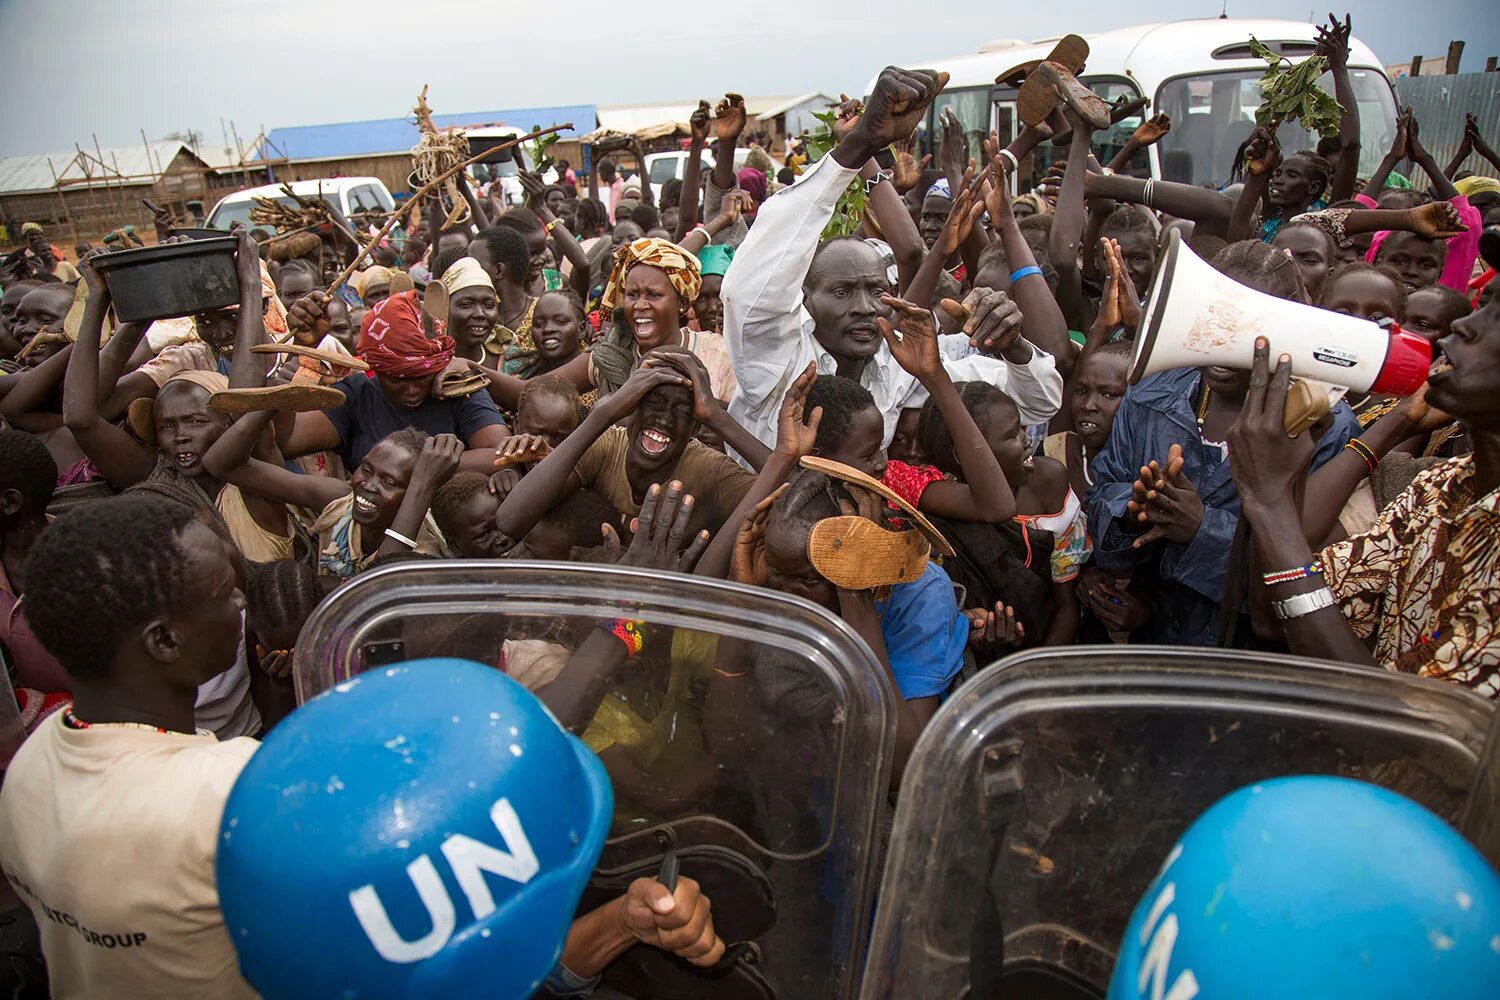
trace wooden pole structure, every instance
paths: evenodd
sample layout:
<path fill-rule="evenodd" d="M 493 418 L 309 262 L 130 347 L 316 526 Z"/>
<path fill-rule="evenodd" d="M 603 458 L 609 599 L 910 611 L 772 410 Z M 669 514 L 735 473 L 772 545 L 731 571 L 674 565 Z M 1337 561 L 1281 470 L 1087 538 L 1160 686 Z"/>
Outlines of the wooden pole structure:
<path fill-rule="evenodd" d="M 479 153 L 445 171 L 412 193 L 403 205 L 397 207 L 385 224 L 357 254 L 353 260 L 325 290 L 331 296 L 358 268 L 361 260 L 382 240 L 409 209 L 450 177 L 496 152 L 514 147 L 545 135 L 574 128 L 572 122 L 534 131 L 526 135 L 520 136 Z"/>
<path fill-rule="evenodd" d="M 47 159 L 50 171 L 54 179 L 54 189 L 59 201 L 63 219 L 68 225 L 75 243 L 79 242 L 78 230 L 69 213 L 66 201 L 61 190 L 59 177 L 49 155 Z"/>
<path fill-rule="evenodd" d="M 1465 44 L 1462 40 L 1451 41 L 1448 49 L 1445 66 L 1445 74 L 1454 75 L 1458 73 Z"/>
<path fill-rule="evenodd" d="M 244 161 L 243 150 L 235 124 L 231 119 L 230 124 L 231 132 L 238 155 L 240 169 L 242 182 L 246 187 L 250 187 L 249 182 L 247 169 Z"/>

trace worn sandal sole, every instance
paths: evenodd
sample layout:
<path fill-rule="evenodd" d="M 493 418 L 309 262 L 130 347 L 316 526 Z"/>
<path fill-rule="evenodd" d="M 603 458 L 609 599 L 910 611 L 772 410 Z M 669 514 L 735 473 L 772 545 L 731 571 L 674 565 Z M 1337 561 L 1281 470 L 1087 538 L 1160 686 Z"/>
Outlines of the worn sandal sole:
<path fill-rule="evenodd" d="M 293 382 L 285 385 L 224 390 L 211 394 L 209 404 L 211 409 L 238 414 L 271 410 L 306 412 L 326 410 L 344 404 L 346 396 L 336 388 L 303 382 Z"/>

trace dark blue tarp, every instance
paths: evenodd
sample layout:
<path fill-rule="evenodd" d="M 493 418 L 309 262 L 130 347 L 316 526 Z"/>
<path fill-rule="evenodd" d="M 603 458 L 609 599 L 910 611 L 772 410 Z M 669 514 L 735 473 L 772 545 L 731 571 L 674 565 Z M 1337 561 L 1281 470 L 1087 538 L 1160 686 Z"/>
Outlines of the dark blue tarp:
<path fill-rule="evenodd" d="M 272 129 L 259 152 L 260 159 L 310 160 L 353 157 L 405 151 L 417 144 L 418 134 L 414 121 L 408 118 L 387 119 Z M 593 130 L 597 122 L 595 105 L 574 105 L 435 115 L 433 120 L 440 128 L 465 125 L 474 126 L 502 123 L 525 132 L 537 124 L 543 127 L 570 122 L 576 127 L 560 134 L 561 138 L 572 138 Z"/>

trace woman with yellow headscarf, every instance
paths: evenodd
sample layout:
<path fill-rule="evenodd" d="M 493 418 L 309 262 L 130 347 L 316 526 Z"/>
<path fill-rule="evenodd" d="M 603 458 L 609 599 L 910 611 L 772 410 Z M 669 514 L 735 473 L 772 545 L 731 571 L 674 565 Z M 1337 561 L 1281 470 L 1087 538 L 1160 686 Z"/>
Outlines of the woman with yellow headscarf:
<path fill-rule="evenodd" d="M 688 329 L 687 315 L 701 288 L 702 278 L 698 258 L 674 243 L 660 238 L 641 238 L 615 249 L 613 268 L 600 305 L 610 320 L 590 351 L 556 371 L 582 389 L 597 388 L 603 396 L 621 387 L 645 354 L 659 347 L 682 347 L 694 354 L 707 370 L 713 396 L 722 401 L 728 399 L 736 385 L 722 335 Z"/>
<path fill-rule="evenodd" d="M 609 320 L 599 338 L 587 352 L 546 374 L 568 380 L 581 394 L 596 388 L 601 398 L 620 388 L 648 352 L 664 346 L 689 350 L 707 370 L 711 394 L 723 403 L 733 394 L 736 383 L 722 334 L 688 329 L 687 316 L 700 291 L 702 279 L 698 258 L 678 245 L 660 238 L 641 238 L 615 249 L 612 271 L 600 304 Z M 514 407 L 524 380 L 490 372 L 492 393 L 503 406 Z"/>

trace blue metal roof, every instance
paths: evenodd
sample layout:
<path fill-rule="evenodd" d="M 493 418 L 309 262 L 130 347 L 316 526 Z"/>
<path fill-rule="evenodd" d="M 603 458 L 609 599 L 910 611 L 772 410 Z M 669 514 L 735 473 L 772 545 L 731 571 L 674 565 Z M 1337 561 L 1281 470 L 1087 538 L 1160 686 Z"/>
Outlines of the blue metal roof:
<path fill-rule="evenodd" d="M 412 118 L 394 118 L 378 120 L 272 129 L 259 153 L 261 159 L 313 160 L 365 156 L 407 151 L 418 143 L 418 131 Z M 500 123 L 528 131 L 533 125 L 548 126 L 570 122 L 576 127 L 559 133 L 562 138 L 575 138 L 594 129 L 597 121 L 596 105 L 580 105 L 511 109 L 433 116 L 438 128 L 458 126 L 476 126 Z"/>

